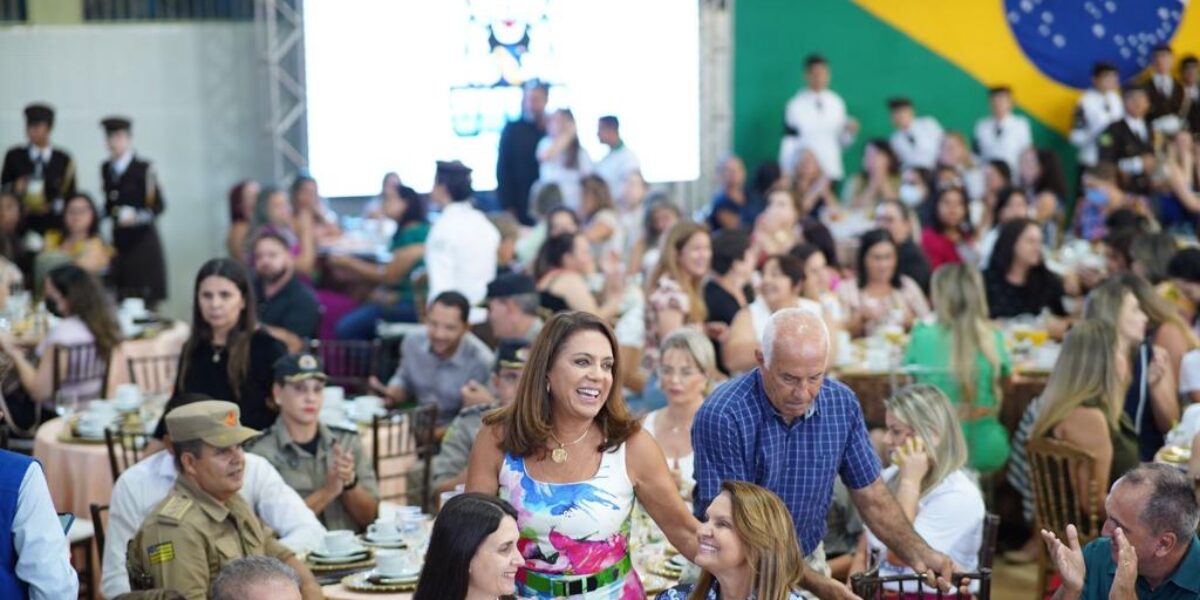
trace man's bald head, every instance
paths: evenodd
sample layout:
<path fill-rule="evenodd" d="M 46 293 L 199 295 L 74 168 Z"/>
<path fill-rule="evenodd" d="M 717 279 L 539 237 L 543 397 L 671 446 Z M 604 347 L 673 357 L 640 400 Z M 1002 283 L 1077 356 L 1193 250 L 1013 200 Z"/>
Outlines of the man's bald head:
<path fill-rule="evenodd" d="M 761 341 L 764 365 L 770 367 L 777 349 L 782 348 L 786 351 L 796 351 L 809 355 L 816 352 L 821 353 L 827 361 L 830 345 L 830 335 L 826 324 L 820 316 L 808 310 L 797 308 L 786 308 L 773 314 L 766 325 Z"/>

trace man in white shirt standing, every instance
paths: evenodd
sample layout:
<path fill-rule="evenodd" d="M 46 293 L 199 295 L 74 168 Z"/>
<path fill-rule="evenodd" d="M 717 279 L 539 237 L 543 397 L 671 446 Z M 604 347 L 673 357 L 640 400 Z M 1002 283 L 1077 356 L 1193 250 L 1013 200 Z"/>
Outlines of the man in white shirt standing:
<path fill-rule="evenodd" d="M 1027 118 L 1012 113 L 1013 101 L 1011 89 L 1005 85 L 989 89 L 989 103 L 991 115 L 977 121 L 974 132 L 974 140 L 980 156 L 983 160 L 1002 160 L 1007 163 L 1014 174 L 1018 171 L 1019 156 L 1028 147 L 1032 145 L 1032 137 L 1030 124 Z"/>
<path fill-rule="evenodd" d="M 1093 167 L 1099 162 L 1098 138 L 1108 126 L 1124 117 L 1124 109 L 1119 87 L 1120 83 L 1117 68 L 1110 63 L 1100 62 L 1093 67 L 1092 86 L 1082 94 L 1076 106 L 1070 138 L 1071 143 L 1078 148 L 1078 159 L 1081 169 Z"/>
<path fill-rule="evenodd" d="M 620 135 L 618 118 L 613 115 L 601 116 L 598 122 L 598 139 L 611 149 L 594 167 L 594 172 L 608 184 L 611 195 L 615 199 L 623 198 L 628 179 L 633 173 L 640 170 L 640 162 L 634 153 L 625 144 Z"/>
<path fill-rule="evenodd" d="M 131 590 L 126 564 L 128 543 L 152 509 L 164 500 L 173 488 L 178 473 L 170 450 L 163 450 L 152 455 L 125 470 L 115 483 L 109 508 L 108 530 L 103 550 L 101 591 L 105 598 L 114 598 Z M 263 457 L 246 452 L 243 483 L 239 492 L 262 521 L 273 530 L 283 544 L 299 555 L 319 547 L 326 530 L 297 493 L 285 483 L 277 470 Z M 167 412 L 181 406 L 206 399 L 202 395 L 189 394 L 176 396 L 167 406 Z M 163 441 L 167 448 L 171 448 L 170 437 L 164 434 Z"/>
<path fill-rule="evenodd" d="M 798 162 L 802 149 L 810 149 L 820 165 L 823 173 L 834 181 L 842 180 L 844 173 L 841 151 L 853 143 L 859 127 L 857 121 L 847 115 L 844 101 L 838 94 L 828 89 L 831 77 L 830 67 L 822 56 L 810 55 L 805 62 L 805 76 L 807 87 L 796 93 L 785 108 L 785 132 L 781 141 L 779 159 L 781 169 L 786 173 L 790 173 Z"/>
<path fill-rule="evenodd" d="M 931 170 L 935 167 L 943 139 L 943 129 L 935 118 L 930 116 L 917 117 L 911 100 L 903 97 L 896 97 L 887 102 L 894 130 L 889 140 L 891 148 L 899 160 L 903 169 L 919 167 Z"/>
<path fill-rule="evenodd" d="M 472 206 L 473 194 L 470 169 L 458 161 L 446 162 L 439 161 L 430 198 L 433 204 L 441 208 L 440 217 L 433 223 L 425 243 L 425 262 L 429 284 L 428 297 L 434 298 L 446 291 L 456 291 L 466 296 L 472 306 L 478 305 L 486 297 L 486 287 L 496 276 L 498 250 L 500 242 L 500 233 L 484 214 Z"/>

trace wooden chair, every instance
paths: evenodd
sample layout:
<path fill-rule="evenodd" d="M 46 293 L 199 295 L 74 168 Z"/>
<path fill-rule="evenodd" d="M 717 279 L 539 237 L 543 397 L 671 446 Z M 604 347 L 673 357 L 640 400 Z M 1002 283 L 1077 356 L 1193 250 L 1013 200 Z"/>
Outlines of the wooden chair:
<path fill-rule="evenodd" d="M 89 507 L 93 525 L 97 549 L 101 564 L 103 563 L 103 559 L 105 543 L 105 515 L 109 510 L 109 506 L 92 503 Z"/>
<path fill-rule="evenodd" d="M 1101 497 L 1100 484 L 1092 479 L 1094 456 L 1072 444 L 1046 437 L 1030 441 L 1026 446 L 1034 501 L 1035 531 L 1042 529 L 1053 532 L 1065 541 L 1067 524 L 1076 525 L 1081 546 L 1100 536 L 1100 527 L 1098 506 Z M 1049 573 L 1053 572 L 1054 566 L 1043 543 L 1038 545 L 1038 581 L 1036 592 L 1039 599 L 1045 596 Z M 1082 507 L 1078 496 L 1082 491 L 1076 489 L 1077 481 L 1075 474 L 1081 472 L 1087 475 L 1086 491 L 1088 499 L 1086 508 Z"/>
<path fill-rule="evenodd" d="M 78 551 L 82 554 L 83 568 L 77 568 L 79 579 L 79 597 L 93 599 L 97 597 L 95 586 L 96 575 L 93 560 L 94 555 L 93 546 L 95 542 L 95 522 L 86 518 L 81 518 L 77 516 L 66 535 L 68 541 L 71 561 L 75 563 L 75 552 Z"/>
<path fill-rule="evenodd" d="M 131 382 L 137 386 L 144 396 L 163 395 L 169 395 L 173 393 L 180 359 L 179 353 L 153 356 L 133 357 L 127 359 L 127 366 Z"/>
<path fill-rule="evenodd" d="M 996 549 L 1000 519 L 998 515 L 990 513 L 986 513 L 984 520 L 983 532 L 978 559 L 978 569 L 991 569 L 993 565 Z"/>
<path fill-rule="evenodd" d="M 953 594 L 945 594 L 938 588 L 927 583 L 923 576 L 916 574 L 885 576 L 879 576 L 876 569 L 863 573 L 857 574 L 851 577 L 851 589 L 857 597 L 866 600 L 891 600 L 904 597 L 929 598 L 959 597 Z M 964 579 L 979 581 L 979 590 L 973 595 L 980 600 L 990 600 L 991 568 L 981 568 L 976 573 L 953 574 L 956 583 Z M 898 589 L 885 589 L 885 584 L 895 584 Z"/>
<path fill-rule="evenodd" d="M 53 355 L 54 364 L 53 373 L 53 397 L 57 403 L 65 389 L 87 389 L 95 384 L 95 393 L 89 392 L 76 396 L 75 400 L 93 400 L 103 396 L 108 378 L 108 357 L 102 356 L 94 343 L 69 345 L 55 345 Z"/>
<path fill-rule="evenodd" d="M 123 471 L 139 461 L 142 457 L 143 451 L 151 440 L 151 435 L 141 432 L 131 432 L 115 427 L 107 427 L 104 431 L 108 454 L 110 468 L 114 484 Z"/>
<path fill-rule="evenodd" d="M 369 378 L 377 374 L 381 350 L 381 344 L 379 339 L 369 341 L 353 340 L 310 340 L 310 350 L 318 359 L 328 379 L 328 385 L 344 387 L 348 396 L 370 392 Z"/>
<path fill-rule="evenodd" d="M 428 509 L 432 498 L 432 459 L 437 450 L 436 428 L 438 411 L 436 405 L 428 404 L 412 408 L 393 410 L 381 416 L 376 416 L 372 422 L 372 460 L 380 491 L 380 500 L 395 500 L 403 504 L 416 505 Z M 395 491 L 398 486 L 403 486 L 402 491 Z"/>

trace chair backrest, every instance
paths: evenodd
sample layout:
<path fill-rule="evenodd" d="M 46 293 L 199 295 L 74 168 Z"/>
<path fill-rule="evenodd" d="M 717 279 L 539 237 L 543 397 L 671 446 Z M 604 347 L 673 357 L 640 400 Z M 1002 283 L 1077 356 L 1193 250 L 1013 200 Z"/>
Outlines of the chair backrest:
<path fill-rule="evenodd" d="M 923 576 L 916 574 L 884 576 L 879 576 L 876 569 L 868 572 L 857 574 L 851 577 L 851 588 L 855 595 L 864 600 L 879 600 L 899 598 L 928 598 L 958 597 L 951 594 L 945 594 L 938 588 L 927 583 Z M 980 586 L 974 597 L 983 600 L 990 600 L 991 569 L 982 568 L 976 573 L 953 574 L 955 584 L 964 579 L 978 581 Z"/>
<path fill-rule="evenodd" d="M 105 543 L 105 526 L 104 513 L 108 512 L 109 506 L 92 503 L 90 506 L 90 513 L 94 528 L 94 536 L 98 551 L 99 558 L 98 562 L 102 563 L 103 559 Z"/>
<path fill-rule="evenodd" d="M 1091 454 L 1069 443 L 1047 437 L 1031 440 L 1026 446 L 1034 501 L 1035 527 L 1048 530 L 1065 539 L 1066 526 L 1071 523 L 1076 526 L 1081 544 L 1086 544 L 1100 534 L 1098 507 L 1101 496 L 1099 483 L 1092 478 L 1094 458 Z M 1078 473 L 1086 475 L 1086 490 L 1076 490 Z M 1082 507 L 1079 496 L 1086 491 L 1088 499 L 1086 510 Z"/>
<path fill-rule="evenodd" d="M 68 345 L 55 345 L 53 352 L 54 359 L 53 380 L 53 395 L 57 402 L 61 393 L 74 393 L 77 400 L 90 400 L 102 397 L 108 376 L 108 357 L 101 355 L 97 346 L 93 343 Z"/>
<path fill-rule="evenodd" d="M 362 394 L 370 391 L 369 378 L 377 374 L 381 348 L 380 340 L 376 339 L 371 341 L 353 340 L 311 340 L 309 344 L 310 350 L 319 360 L 328 379 L 327 384 L 345 388 L 348 394 Z"/>
<path fill-rule="evenodd" d="M 416 407 L 389 411 L 384 415 L 377 415 L 372 422 L 372 463 L 378 480 L 381 500 L 398 500 L 405 504 L 416 505 L 428 508 L 432 495 L 431 483 L 432 459 L 437 450 L 436 428 L 438 411 L 435 403 Z"/>
<path fill-rule="evenodd" d="M 1000 520 L 999 516 L 991 513 L 986 513 L 984 520 L 983 532 L 978 559 L 978 568 L 983 569 L 990 569 L 993 565 L 998 535 L 998 531 Z"/>
<path fill-rule="evenodd" d="M 180 359 L 180 354 L 168 354 L 137 357 L 131 357 L 127 359 L 127 366 L 131 382 L 138 386 L 143 395 L 169 395 L 173 393 Z"/>
<path fill-rule="evenodd" d="M 139 432 L 128 432 L 116 427 L 109 427 L 104 430 L 112 479 L 115 484 L 121 472 L 139 461 L 142 457 L 142 452 L 150 442 L 150 435 Z"/>

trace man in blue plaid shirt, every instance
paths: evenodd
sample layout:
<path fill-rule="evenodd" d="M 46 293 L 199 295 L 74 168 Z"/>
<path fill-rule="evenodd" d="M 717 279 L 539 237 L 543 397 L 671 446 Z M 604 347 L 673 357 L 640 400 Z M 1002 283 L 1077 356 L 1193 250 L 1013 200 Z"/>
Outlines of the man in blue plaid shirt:
<path fill-rule="evenodd" d="M 916 532 L 880 478 L 880 463 L 869 439 L 861 409 L 855 394 L 840 383 L 825 378 L 829 348 L 829 333 L 820 317 L 802 309 L 785 309 L 773 315 L 763 335 L 762 350 L 755 352 L 759 367 L 720 386 L 698 411 L 691 431 L 695 456 L 695 513 L 701 520 L 724 480 L 740 480 L 759 484 L 775 492 L 789 508 L 802 550 L 812 564 L 823 564 L 822 542 L 835 478 L 840 475 L 865 523 L 893 552 L 920 573 L 935 568 L 947 582 L 955 567 L 950 558 L 930 548 Z M 854 597 L 844 585 L 829 578 L 827 568 L 822 576 L 810 572 L 805 586 L 821 598 Z"/>

